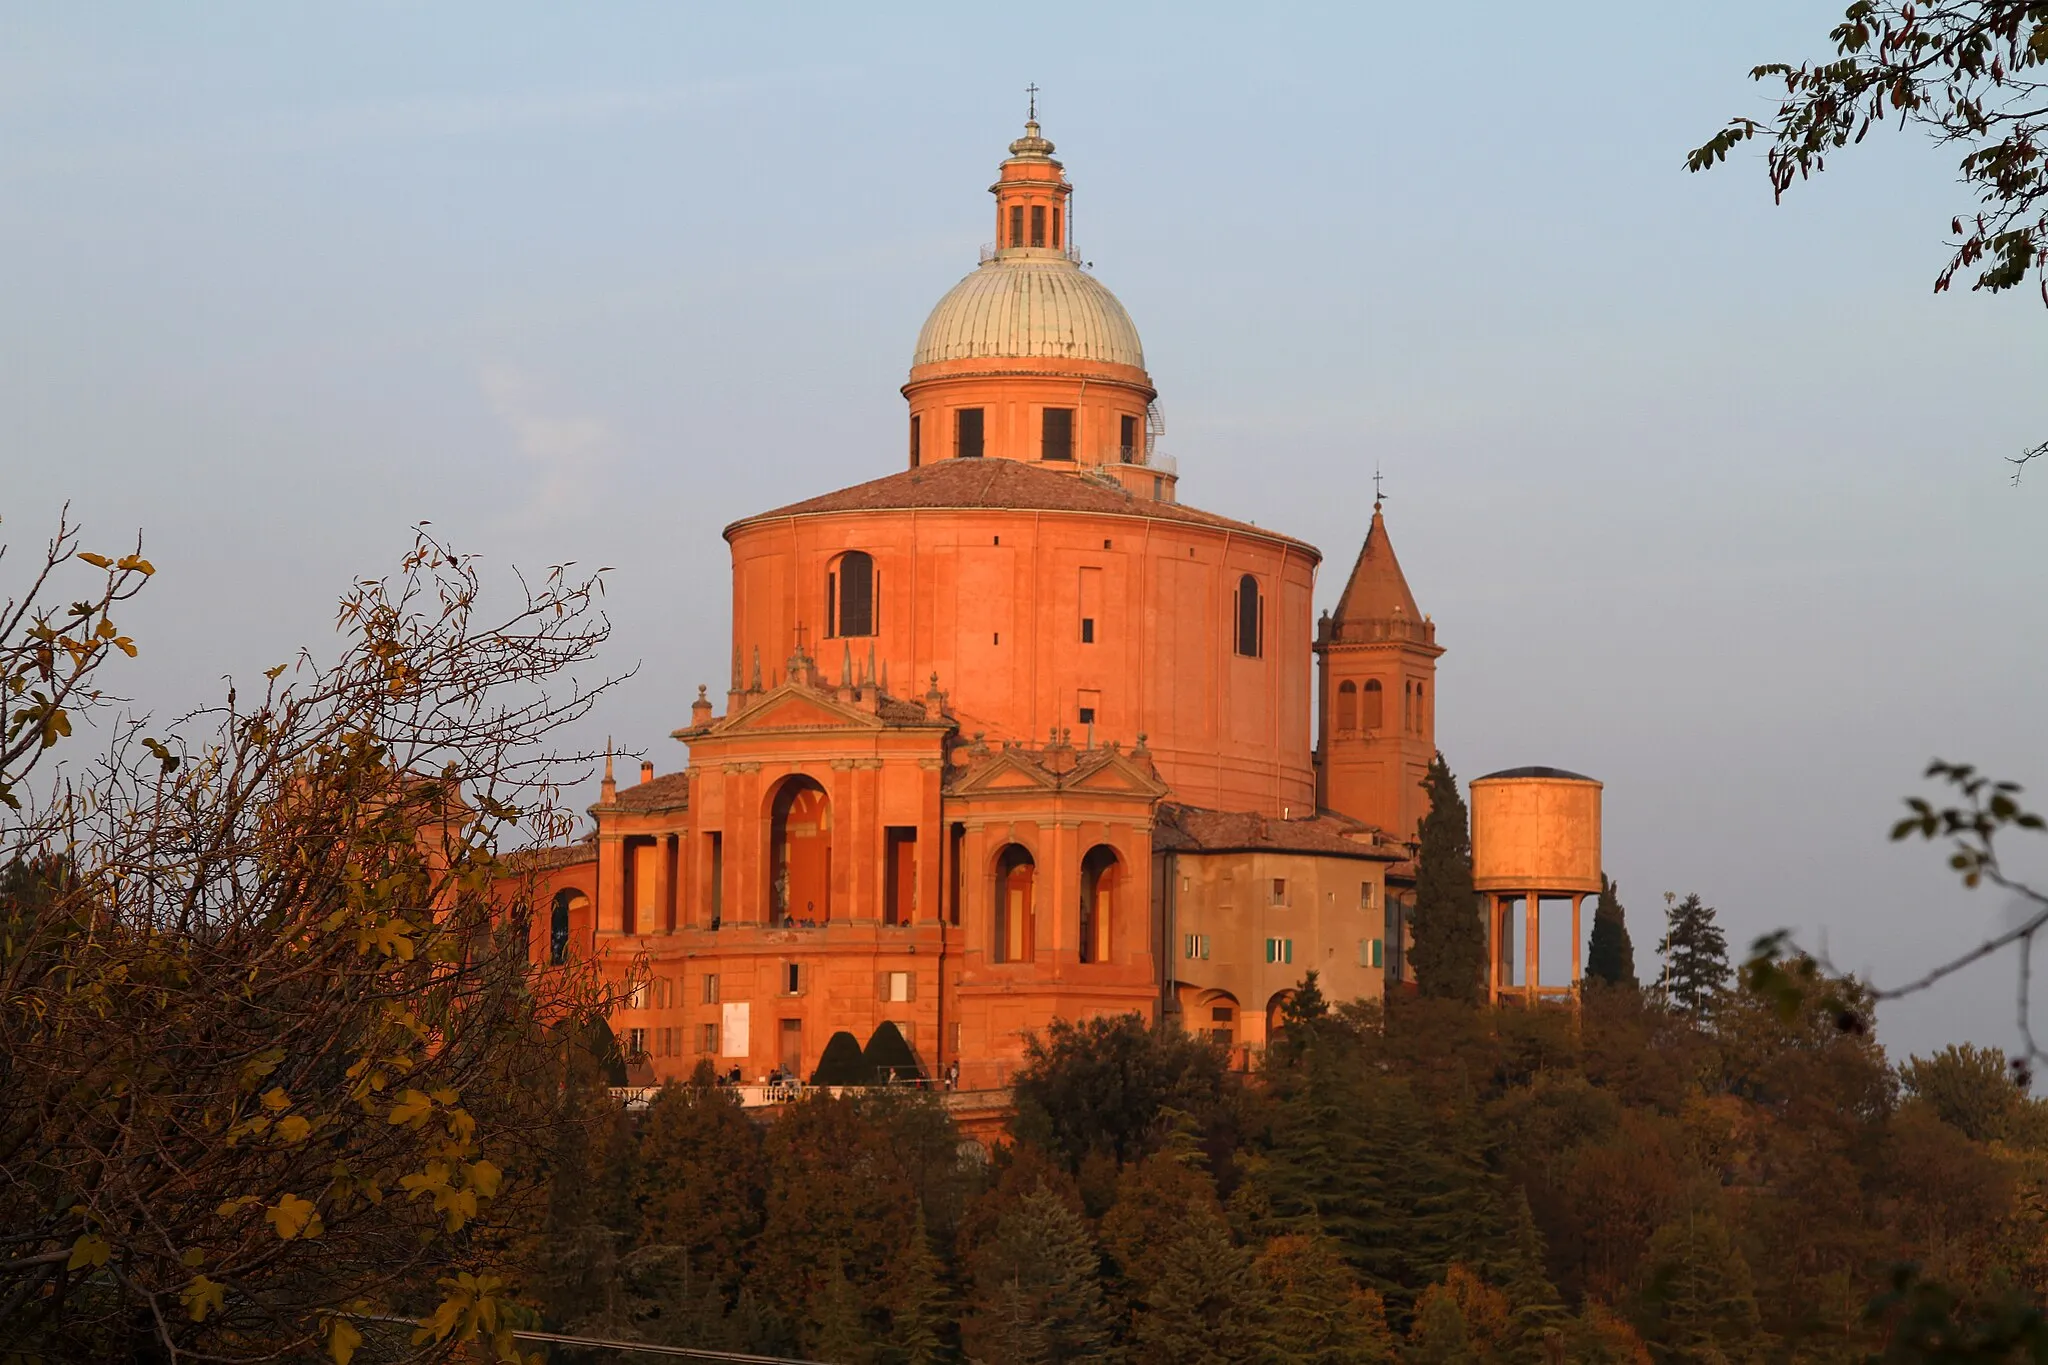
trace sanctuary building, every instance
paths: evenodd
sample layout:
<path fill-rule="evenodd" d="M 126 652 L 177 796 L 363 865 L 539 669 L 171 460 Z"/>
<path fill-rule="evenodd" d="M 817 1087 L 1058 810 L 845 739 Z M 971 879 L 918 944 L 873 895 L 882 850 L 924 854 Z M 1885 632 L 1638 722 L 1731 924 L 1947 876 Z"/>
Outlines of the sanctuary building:
<path fill-rule="evenodd" d="M 1403 976 L 1402 902 L 1434 739 L 1437 640 L 1402 575 L 1377 501 L 1336 610 L 1316 619 L 1311 598 L 1322 553 L 1298 539 L 1185 504 L 1174 462 L 1158 449 L 1157 396 L 1132 319 L 1071 246 L 1071 185 L 1034 117 L 999 167 L 992 246 L 928 316 L 910 361 L 902 468 L 885 476 L 740 519 L 725 529 L 732 556 L 731 674 L 720 698 L 699 692 L 674 737 L 688 747 L 686 767 L 621 785 L 608 766 L 590 840 L 526 854 L 537 956 L 595 959 L 622 987 L 613 1027 L 642 1081 L 686 1076 L 703 1057 L 752 1081 L 773 1068 L 808 1076 L 830 1036 L 895 1025 L 930 1075 L 956 1068 L 962 1087 L 1002 1086 L 1021 1058 L 1025 1036 L 1055 1020 L 1133 1011 L 1212 1036 L 1249 1063 L 1290 987 L 1315 968 L 1332 998 L 1376 997 Z"/>

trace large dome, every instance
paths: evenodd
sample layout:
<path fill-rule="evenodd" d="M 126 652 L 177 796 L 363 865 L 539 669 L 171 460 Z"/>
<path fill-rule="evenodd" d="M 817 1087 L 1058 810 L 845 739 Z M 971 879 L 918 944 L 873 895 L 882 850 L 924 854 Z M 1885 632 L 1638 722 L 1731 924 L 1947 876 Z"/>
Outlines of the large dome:
<path fill-rule="evenodd" d="M 940 300 L 921 329 L 912 366 L 976 358 L 1037 358 L 1107 362 L 1144 369 L 1139 333 L 1114 294 L 1062 254 L 1002 253 L 962 280 Z"/>

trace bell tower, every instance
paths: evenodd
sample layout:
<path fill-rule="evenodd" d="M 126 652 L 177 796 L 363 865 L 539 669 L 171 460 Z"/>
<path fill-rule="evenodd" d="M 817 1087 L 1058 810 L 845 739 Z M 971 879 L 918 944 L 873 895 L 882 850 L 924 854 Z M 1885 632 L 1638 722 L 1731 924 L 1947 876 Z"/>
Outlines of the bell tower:
<path fill-rule="evenodd" d="M 1320 618 L 1314 648 L 1318 661 L 1319 722 L 1316 761 L 1319 806 L 1370 824 L 1397 838 L 1412 842 L 1427 804 L 1421 785 L 1435 753 L 1435 660 L 1444 651 L 1436 644 L 1434 622 L 1420 613 L 1388 538 L 1380 501 L 1376 495 L 1370 528 L 1335 611 Z"/>

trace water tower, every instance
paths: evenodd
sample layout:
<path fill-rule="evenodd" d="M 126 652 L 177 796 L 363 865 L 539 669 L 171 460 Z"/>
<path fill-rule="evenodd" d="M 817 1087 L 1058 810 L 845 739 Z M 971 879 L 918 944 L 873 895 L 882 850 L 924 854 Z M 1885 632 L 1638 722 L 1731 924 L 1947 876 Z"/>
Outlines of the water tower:
<path fill-rule="evenodd" d="M 1546 996 L 1576 997 L 1581 982 L 1582 902 L 1601 888 L 1601 782 L 1557 768 L 1530 766 L 1495 772 L 1471 782 L 1471 820 L 1474 884 L 1480 896 L 1488 932 L 1488 988 L 1490 1001 L 1518 997 L 1531 1004 Z M 1540 966 L 1541 912 L 1545 900 L 1570 904 L 1572 931 L 1571 977 L 1568 985 L 1543 986 Z M 1514 973 L 1514 915 L 1519 904 L 1523 920 L 1523 971 L 1518 985 Z"/>

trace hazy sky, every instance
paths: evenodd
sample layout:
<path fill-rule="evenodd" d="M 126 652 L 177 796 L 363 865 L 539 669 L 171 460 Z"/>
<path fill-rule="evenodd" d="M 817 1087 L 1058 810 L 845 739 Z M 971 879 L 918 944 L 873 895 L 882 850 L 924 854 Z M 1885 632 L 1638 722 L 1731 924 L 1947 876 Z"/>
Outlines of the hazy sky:
<path fill-rule="evenodd" d="M 1622 885 L 1642 970 L 1652 969 L 1664 890 L 1702 892 L 1738 943 L 1781 923 L 1824 937 L 1837 962 L 1890 982 L 1997 922 L 2008 906 L 1956 889 L 1934 850 L 1888 845 L 1884 831 L 1930 755 L 1972 759 L 2048 794 L 2046 468 L 2015 489 L 2000 458 L 2048 436 L 2048 313 L 2031 297 L 1930 296 L 1957 196 L 1951 152 L 1881 137 L 1774 209 L 1756 153 L 1707 177 L 1685 174 L 1682 155 L 1733 114 L 1770 108 L 1744 74 L 1754 62 L 1819 55 L 1842 0 L 1746 0 L 1699 13 L 1651 6 L 751 6 L 0 6 L 0 511 L 10 540 L 38 540 L 66 497 L 102 544 L 142 529 L 161 576 L 131 619 L 148 667 L 123 675 L 143 702 L 169 710 L 326 638 L 333 599 L 353 574 L 389 567 L 421 517 L 497 565 L 612 564 L 613 664 L 641 672 L 592 725 L 676 768 L 689 697 L 728 670 L 728 560 L 718 529 L 744 514 L 900 468 L 903 380 L 919 323 L 990 235 L 987 189 L 1035 80 L 1044 124 L 1076 186 L 1075 238 L 1140 326 L 1190 503 L 1301 535 L 1326 551 L 1318 602 L 1332 601 L 1367 523 L 1374 462 L 1386 468 L 1390 530 L 1418 599 L 1440 624 L 1439 741 L 1461 776 L 1541 762 L 1605 780 L 1607 865 Z M 2009 962 L 1884 1015 L 1892 1049 L 2014 1041 Z"/>

